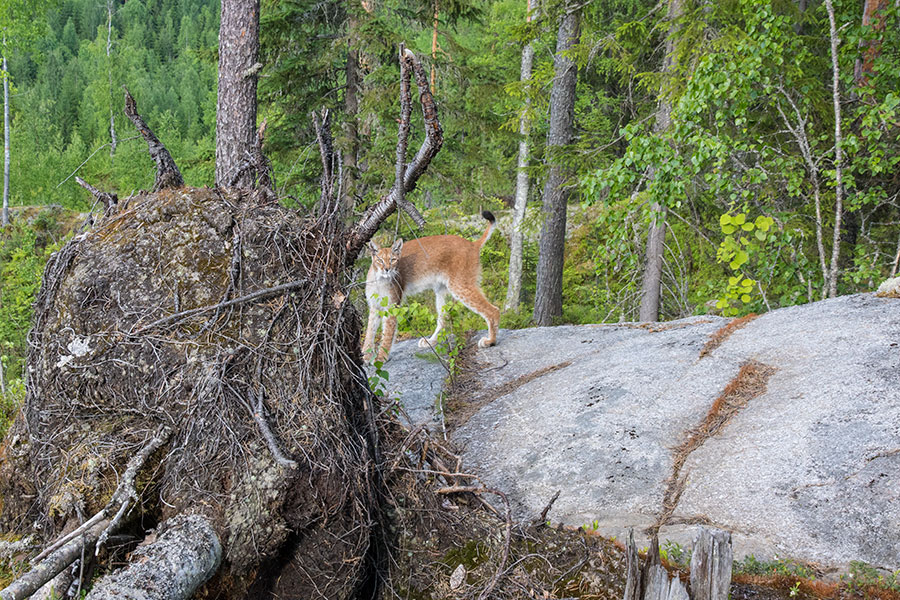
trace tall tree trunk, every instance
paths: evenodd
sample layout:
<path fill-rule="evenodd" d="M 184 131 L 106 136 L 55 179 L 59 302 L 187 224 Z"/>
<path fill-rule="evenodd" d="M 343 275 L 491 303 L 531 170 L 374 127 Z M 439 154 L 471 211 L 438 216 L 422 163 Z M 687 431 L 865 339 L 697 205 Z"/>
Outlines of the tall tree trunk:
<path fill-rule="evenodd" d="M 639 321 L 659 321 L 662 269 L 665 247 L 666 225 L 666 207 L 654 201 L 651 210 L 651 223 L 649 228 L 642 285 L 641 302 L 639 312 Z M 678 32 L 676 21 L 683 13 L 683 0 L 669 0 L 667 20 L 671 26 L 666 41 L 662 71 L 664 75 L 671 74 L 676 67 L 675 56 L 675 49 Z M 671 122 L 671 106 L 664 89 L 661 88 L 658 107 L 655 118 L 654 133 L 666 132 Z M 648 179 L 652 181 L 655 175 L 655 169 L 651 168 Z"/>
<path fill-rule="evenodd" d="M 840 245 L 841 224 L 843 213 L 843 168 L 840 93 L 840 79 L 838 57 L 838 46 L 840 41 L 838 35 L 834 10 L 831 0 L 825 0 L 826 9 L 828 13 L 830 29 L 830 40 L 832 67 L 832 95 L 835 123 L 835 218 L 831 264 L 828 279 L 828 296 L 834 298 L 837 294 L 837 282 L 839 275 Z"/>
<path fill-rule="evenodd" d="M 854 78 L 856 85 L 861 87 L 868 84 L 868 77 L 872 73 L 875 59 L 881 52 L 881 40 L 861 41 L 859 45 L 861 55 L 856 59 L 854 71 Z M 887 8 L 887 0 L 864 0 L 862 23 L 863 27 L 872 27 L 878 31 L 883 31 L 885 26 L 884 19 L 878 15 Z"/>
<path fill-rule="evenodd" d="M 555 76 L 550 98 L 550 128 L 548 133 L 547 152 L 551 165 L 543 194 L 543 223 L 541 232 L 537 273 L 537 286 L 534 311 L 534 321 L 541 326 L 550 325 L 554 317 L 562 315 L 562 282 L 567 202 L 570 192 L 564 187 L 567 177 L 567 169 L 559 163 L 558 153 L 565 146 L 571 143 L 573 134 L 575 96 L 577 80 L 577 67 L 569 52 L 580 40 L 580 7 L 568 7 L 560 22 L 554 65 Z"/>
<path fill-rule="evenodd" d="M 110 125 L 109 129 L 110 139 L 110 158 L 113 159 L 117 145 L 117 139 L 115 127 L 115 103 L 114 99 L 111 54 L 112 43 L 111 38 L 113 7 L 113 0 L 107 0 L 108 21 L 107 28 L 107 43 L 106 47 L 108 74 L 109 104 L 110 108 Z"/>
<path fill-rule="evenodd" d="M 439 18 L 439 7 L 438 0 L 434 0 L 433 24 L 432 45 L 432 61 L 430 73 L 430 88 L 432 95 L 435 93 L 436 65 L 438 28 Z"/>
<path fill-rule="evenodd" d="M 243 168 L 250 160 L 250 149 L 255 142 L 257 106 L 257 74 L 261 66 L 258 62 L 259 40 L 259 0 L 222 0 L 219 42 L 218 91 L 216 130 L 216 184 L 220 186 L 236 185 L 244 187 L 251 186 L 254 178 L 252 170 Z"/>
<path fill-rule="evenodd" d="M 524 100 L 524 108 L 519 120 L 519 140 L 515 199 L 510 246 L 510 260 L 507 296 L 504 308 L 518 310 L 521 300 L 522 263 L 523 255 L 523 236 L 522 227 L 525 215 L 530 183 L 527 171 L 529 150 L 528 143 L 528 136 L 530 128 L 529 110 L 531 102 L 530 97 L 527 93 Z M 532 43 L 528 41 L 523 48 L 521 60 L 520 80 L 524 83 L 531 79 L 534 49 Z M 531 22 L 531 1 L 527 0 L 527 9 L 526 22 Z"/>
<path fill-rule="evenodd" d="M 359 139 L 357 121 L 359 111 L 360 75 L 359 60 L 358 19 L 354 11 L 357 10 L 354 4 L 355 0 L 351 0 L 349 8 L 350 16 L 348 20 L 348 49 L 346 69 L 346 82 L 344 106 L 346 119 L 344 123 L 344 139 L 342 156 L 343 164 L 341 187 L 341 207 L 342 217 L 346 220 L 352 215 L 356 204 L 357 161 L 359 149 Z"/>
<path fill-rule="evenodd" d="M 3 38 L 3 56 L 2 60 L 3 80 L 4 104 L 4 181 L 2 205 L 2 217 L 0 217 L 0 223 L 4 227 L 9 226 L 9 198 L 10 176 L 10 130 L 9 107 L 9 76 L 7 68 L 6 48 L 5 37 Z"/>

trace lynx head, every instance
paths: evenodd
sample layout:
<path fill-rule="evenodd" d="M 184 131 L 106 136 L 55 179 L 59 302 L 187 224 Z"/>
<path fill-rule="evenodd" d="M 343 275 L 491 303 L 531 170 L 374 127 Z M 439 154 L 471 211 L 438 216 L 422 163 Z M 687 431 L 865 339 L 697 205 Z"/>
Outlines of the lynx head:
<path fill-rule="evenodd" d="M 379 248 L 377 245 L 370 241 L 368 246 L 369 252 L 372 256 L 372 269 L 376 278 L 381 279 L 394 279 L 397 274 L 397 265 L 399 261 L 403 244 L 403 239 L 398 239 L 390 248 Z"/>

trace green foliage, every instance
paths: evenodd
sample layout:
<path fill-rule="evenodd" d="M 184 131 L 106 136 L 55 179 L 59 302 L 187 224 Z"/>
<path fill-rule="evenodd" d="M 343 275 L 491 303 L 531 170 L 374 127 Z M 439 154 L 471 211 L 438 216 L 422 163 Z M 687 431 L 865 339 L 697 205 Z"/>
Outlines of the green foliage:
<path fill-rule="evenodd" d="M 39 287 L 44 266 L 51 253 L 58 248 L 61 240 L 54 241 L 50 217 L 41 216 L 31 225 L 20 223 L 15 223 L 0 233 L 0 352 L 4 358 L 5 376 L 9 379 L 22 378 L 25 354 L 27 349 L 26 336 L 31 323 L 32 305 Z"/>
<path fill-rule="evenodd" d="M 841 575 L 840 579 L 850 593 L 868 597 L 868 589 L 872 587 L 888 590 L 895 592 L 900 592 L 900 570 L 885 574 L 865 562 L 859 561 L 850 561 L 849 571 L 846 575 Z"/>
<path fill-rule="evenodd" d="M 734 562 L 732 572 L 751 575 L 766 575 L 770 576 L 777 575 L 787 576 L 808 579 L 815 579 L 815 573 L 813 569 L 805 565 L 790 559 L 778 558 L 771 561 L 761 561 L 751 554 L 740 560 Z"/>
<path fill-rule="evenodd" d="M 753 221 L 748 221 L 746 213 L 740 212 L 733 215 L 729 213 L 722 214 L 719 221 L 724 238 L 717 251 L 717 262 L 726 263 L 732 274 L 728 278 L 724 295 L 717 300 L 716 307 L 721 310 L 725 316 L 735 316 L 741 313 L 741 308 L 750 304 L 752 292 L 758 282 L 745 275 L 745 267 L 756 255 L 765 252 L 765 246 L 770 237 L 774 240 L 774 236 L 769 233 L 774 222 L 772 218 L 760 215 Z"/>
<path fill-rule="evenodd" d="M 19 408 L 24 401 L 25 395 L 25 389 L 23 379 L 16 379 L 6 382 L 6 394 L 0 393 L 0 442 L 4 438 Z M 0 566 L 0 580 L 3 576 L 1 567 Z"/>
<path fill-rule="evenodd" d="M 686 549 L 676 542 L 665 540 L 659 549 L 661 559 L 671 564 L 683 568 L 689 567 L 691 561 L 692 549 Z"/>

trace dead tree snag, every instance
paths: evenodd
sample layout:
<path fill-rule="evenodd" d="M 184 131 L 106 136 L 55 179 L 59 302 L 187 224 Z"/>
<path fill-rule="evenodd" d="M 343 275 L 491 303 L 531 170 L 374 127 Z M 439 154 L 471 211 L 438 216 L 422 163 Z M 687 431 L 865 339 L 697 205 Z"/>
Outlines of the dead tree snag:
<path fill-rule="evenodd" d="M 167 188 L 176 188 L 184 185 L 184 180 L 175 162 L 168 151 L 155 135 L 138 112 L 136 102 L 125 87 L 125 113 L 135 126 L 148 144 L 149 154 L 158 167 L 153 191 L 157 192 Z"/>
<path fill-rule="evenodd" d="M 397 166 L 397 180 L 392 190 L 377 203 L 371 207 L 351 231 L 347 243 L 347 260 L 353 262 L 384 220 L 400 205 L 419 226 L 424 225 L 424 220 L 411 204 L 405 200 L 405 194 L 415 189 L 419 178 L 423 174 L 443 143 L 443 134 L 433 97 L 429 89 L 427 76 L 421 64 L 412 52 L 401 47 L 401 121 L 398 137 Z M 415 76 L 423 111 L 425 133 L 426 137 L 412 162 L 407 165 L 403 165 L 409 129 L 409 120 L 411 113 L 411 99 L 409 85 L 412 76 Z"/>

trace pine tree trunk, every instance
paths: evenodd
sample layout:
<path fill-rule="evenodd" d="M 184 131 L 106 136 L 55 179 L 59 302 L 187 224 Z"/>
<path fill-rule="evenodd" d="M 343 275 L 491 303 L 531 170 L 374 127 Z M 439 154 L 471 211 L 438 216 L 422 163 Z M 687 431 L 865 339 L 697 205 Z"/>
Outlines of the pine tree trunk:
<path fill-rule="evenodd" d="M 359 149 L 359 142 L 357 120 L 359 109 L 359 94 L 360 82 L 358 41 L 357 37 L 358 21 L 355 16 L 351 16 L 348 23 L 349 35 L 349 40 L 346 69 L 345 110 L 344 139 L 343 165 L 341 187 L 341 208 L 342 216 L 345 220 L 352 216 L 356 201 L 357 163 L 357 156 Z M 351 5 L 350 10 L 355 10 Z"/>
<path fill-rule="evenodd" d="M 639 317 L 639 321 L 658 321 L 660 309 L 662 269 L 665 247 L 666 225 L 666 208 L 655 201 L 651 210 L 652 215 L 648 235 Z M 662 70 L 664 75 L 673 72 L 675 65 L 675 50 L 677 31 L 674 22 L 683 12 L 682 0 L 669 0 L 668 13 L 667 17 L 671 28 L 666 40 L 666 52 L 663 63 Z M 654 127 L 654 133 L 666 132 L 671 122 L 671 105 L 661 89 Z M 655 170 L 651 168 L 648 180 L 653 181 Z"/>
<path fill-rule="evenodd" d="M 534 311 L 534 320 L 537 325 L 546 326 L 552 323 L 553 318 L 562 315 L 562 282 L 567 203 L 569 192 L 564 186 L 567 178 L 567 171 L 558 161 L 557 152 L 572 141 L 573 132 L 575 95 L 577 80 L 577 66 L 567 52 L 578 43 L 580 35 L 580 8 L 569 8 L 563 16 L 558 30 L 557 49 L 554 59 L 555 76 L 550 101 L 550 127 L 548 135 L 547 152 L 552 163 L 543 194 L 543 208 L 544 218 L 541 231 L 537 277 L 537 286 Z"/>
<path fill-rule="evenodd" d="M 526 169 L 528 165 L 528 135 L 530 127 L 528 112 L 531 102 L 527 93 L 524 100 L 525 108 L 519 120 L 519 133 L 520 137 L 518 152 L 516 188 L 512 230 L 510 242 L 510 257 L 508 287 L 505 309 L 517 310 L 521 301 L 521 291 L 523 248 L 523 236 L 522 227 L 525 215 L 529 189 L 529 177 Z M 524 83 L 531 78 L 534 49 L 530 42 L 523 47 L 521 62 L 520 80 Z M 531 22 L 531 14 L 526 17 L 527 22 Z M 529 13 L 531 8 L 531 4 L 529 0 L 528 5 Z"/>
<path fill-rule="evenodd" d="M 254 144 L 256 129 L 257 101 L 256 97 L 259 42 L 259 0 L 222 0 L 219 44 L 218 91 L 216 137 L 216 184 L 220 186 L 236 185 L 246 187 L 252 185 L 253 173 L 248 169 L 241 173 L 242 167 L 250 160 L 249 150 Z"/>
<path fill-rule="evenodd" d="M 106 47 L 108 76 L 108 82 L 110 106 L 110 125 L 109 129 L 110 139 L 110 156 L 111 162 L 114 157 L 117 145 L 117 138 L 115 128 L 115 113 L 113 95 L 113 84 L 111 54 L 112 45 L 111 36 L 112 28 L 113 0 L 107 0 L 108 21 L 107 26 L 107 43 Z"/>
<path fill-rule="evenodd" d="M 9 88 L 7 64 L 5 49 L 5 37 L 3 41 L 4 51 L 2 62 L 4 76 L 3 80 L 4 100 L 4 181 L 2 207 L 2 217 L 0 217 L 0 224 L 5 227 L 9 224 L 9 197 L 10 175 L 10 132 L 9 109 Z"/>

